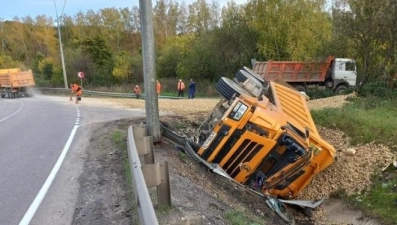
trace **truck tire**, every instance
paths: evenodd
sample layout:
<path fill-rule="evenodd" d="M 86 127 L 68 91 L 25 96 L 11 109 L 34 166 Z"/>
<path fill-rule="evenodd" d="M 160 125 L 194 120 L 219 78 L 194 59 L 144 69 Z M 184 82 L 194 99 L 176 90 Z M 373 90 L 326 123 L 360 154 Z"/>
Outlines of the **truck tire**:
<path fill-rule="evenodd" d="M 251 70 L 253 72 L 252 73 L 245 71 L 247 70 L 241 69 L 235 75 L 234 81 L 235 80 L 238 84 L 242 84 L 248 80 L 250 81 L 248 82 L 252 84 L 248 86 L 255 87 L 257 87 L 253 89 L 255 90 L 251 90 L 243 85 L 244 86 L 243 88 L 250 92 L 255 96 L 258 97 L 261 95 L 266 93 L 269 87 L 269 83 L 265 81 L 261 78 L 255 72 Z M 258 89 L 262 89 L 261 94 L 256 91 L 254 91 Z M 250 69 L 248 68 L 244 67 L 248 70 Z M 254 73 L 255 75 L 255 76 L 253 75 Z"/>
<path fill-rule="evenodd" d="M 242 69 L 235 74 L 235 78 L 240 82 L 243 83 L 248 79 L 252 80 L 258 86 L 263 86 L 264 81 L 262 82 L 259 80 L 254 76 L 248 72 Z"/>
<path fill-rule="evenodd" d="M 262 77 L 252 70 L 245 66 L 244 65 L 242 70 L 246 71 L 247 72 L 254 78 L 259 81 L 262 85 L 266 82 Z"/>
<path fill-rule="evenodd" d="M 217 83 L 216 86 L 217 91 L 226 99 L 229 100 L 236 94 L 238 96 L 242 95 L 240 94 L 245 94 L 251 96 L 252 96 L 248 91 L 243 88 L 238 84 L 232 80 L 229 80 L 231 79 L 225 77 L 221 77 Z"/>
<path fill-rule="evenodd" d="M 336 87 L 334 91 L 335 94 L 337 95 L 341 95 L 345 94 L 348 88 L 346 85 L 340 85 Z"/>

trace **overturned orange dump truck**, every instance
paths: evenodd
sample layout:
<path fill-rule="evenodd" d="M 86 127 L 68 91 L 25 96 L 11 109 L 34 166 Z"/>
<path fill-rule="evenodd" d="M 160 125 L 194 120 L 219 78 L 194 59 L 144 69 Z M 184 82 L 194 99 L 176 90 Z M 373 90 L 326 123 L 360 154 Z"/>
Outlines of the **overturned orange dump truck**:
<path fill-rule="evenodd" d="M 231 178 L 237 182 L 267 195 L 271 195 L 283 199 L 293 199 L 309 184 L 315 175 L 333 163 L 335 155 L 335 149 L 320 136 L 313 121 L 304 96 L 294 90 L 274 82 L 267 82 L 254 72 L 246 67 L 237 72 L 234 80 L 223 77 L 218 81 L 216 88 L 223 97 L 201 126 L 195 139 L 195 151 L 203 159 L 212 164 L 216 164 Z"/>
<path fill-rule="evenodd" d="M 6 97 L 10 98 L 14 98 L 22 96 L 32 96 L 33 94 L 32 89 L 35 85 L 33 74 L 31 70 L 22 71 L 18 68 L 13 68 L 9 69 L 0 69 L 0 93 L 2 98 Z"/>

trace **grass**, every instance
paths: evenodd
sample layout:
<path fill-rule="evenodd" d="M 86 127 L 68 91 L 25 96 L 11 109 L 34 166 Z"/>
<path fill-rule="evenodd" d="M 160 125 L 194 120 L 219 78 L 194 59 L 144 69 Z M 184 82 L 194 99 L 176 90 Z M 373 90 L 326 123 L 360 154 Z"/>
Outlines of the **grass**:
<path fill-rule="evenodd" d="M 185 164 L 187 160 L 187 155 L 185 153 L 181 152 L 179 152 L 179 156 L 182 162 L 183 161 Z"/>
<path fill-rule="evenodd" d="M 257 219 L 253 219 L 249 217 L 248 217 L 242 212 L 234 210 L 229 210 L 224 213 L 224 216 L 227 220 L 229 225 L 264 225 L 263 222 L 263 220 Z"/>
<path fill-rule="evenodd" d="M 217 92 L 215 87 L 216 81 L 211 82 L 206 80 L 195 80 L 196 86 L 195 98 L 208 97 L 219 97 L 219 93 Z M 104 92 L 130 93 L 132 93 L 135 83 L 131 84 L 113 85 L 106 87 L 101 86 L 101 87 L 89 85 L 83 85 L 85 90 L 88 90 Z M 178 97 L 177 88 L 177 83 L 179 78 L 160 78 L 159 80 L 161 84 L 161 91 L 160 95 L 165 96 Z M 186 87 L 185 89 L 184 96 L 186 98 L 188 98 L 188 87 L 191 79 L 183 79 Z M 144 88 L 144 84 L 145 83 L 141 82 L 137 83 L 141 88 L 143 95 L 145 91 Z"/>
<path fill-rule="evenodd" d="M 381 175 L 377 175 L 374 179 L 374 182 L 372 187 L 366 194 L 359 198 L 357 197 L 352 198 L 352 201 L 361 209 L 371 216 L 379 219 L 384 224 L 397 224 L 397 206 L 395 201 L 397 201 L 397 175 L 392 179 L 388 180 L 384 180 Z"/>
<path fill-rule="evenodd" d="M 120 131 L 116 131 L 112 133 L 112 141 L 121 148 L 126 147 L 126 141 L 124 141 L 123 133 Z"/>
<path fill-rule="evenodd" d="M 132 212 L 137 212 L 137 207 L 136 202 L 134 199 L 133 189 L 132 182 L 132 176 L 130 168 L 130 164 L 128 156 L 127 146 L 126 139 L 126 134 L 120 131 L 114 131 L 111 135 L 111 139 L 114 144 L 120 149 L 122 159 L 123 159 L 125 178 L 126 180 L 127 190 L 131 190 L 129 194 L 131 199 L 131 204 Z M 132 219 L 133 224 L 137 224 L 139 223 L 138 216 L 139 215 L 134 215 Z"/>
<path fill-rule="evenodd" d="M 372 142 L 389 146 L 393 151 L 397 150 L 397 131 L 396 133 L 397 123 L 396 117 L 397 109 L 396 110 L 397 100 L 385 100 L 366 98 L 354 98 L 344 108 L 332 108 L 320 110 L 315 110 L 311 112 L 316 124 L 324 127 L 337 128 L 345 132 L 351 139 L 351 145 L 363 144 Z"/>
<path fill-rule="evenodd" d="M 397 107 L 397 99 L 387 98 L 368 97 L 366 98 L 352 98 L 348 104 L 342 108 L 334 109 L 327 109 L 311 111 L 316 124 L 324 127 L 335 128 L 342 130 L 351 138 L 351 144 L 363 144 L 372 142 L 387 145 L 392 151 L 397 152 Z M 337 195 L 344 200 L 362 210 L 369 216 L 379 219 L 384 224 L 397 224 L 397 206 L 395 201 L 397 200 L 397 178 L 396 171 L 394 171 L 394 176 L 387 176 L 378 171 L 373 178 L 371 187 L 360 195 L 348 197 L 344 195 Z"/>

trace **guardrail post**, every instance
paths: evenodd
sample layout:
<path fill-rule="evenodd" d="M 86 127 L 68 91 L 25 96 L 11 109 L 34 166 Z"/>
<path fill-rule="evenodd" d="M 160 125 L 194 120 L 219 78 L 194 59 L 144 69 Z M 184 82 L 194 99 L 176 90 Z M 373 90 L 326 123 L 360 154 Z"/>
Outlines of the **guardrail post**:
<path fill-rule="evenodd" d="M 147 132 L 146 125 L 144 124 L 134 124 L 133 127 L 134 138 L 136 143 L 137 150 L 139 155 L 144 156 L 144 160 L 145 164 L 149 164 L 154 163 L 153 144 L 153 137 L 151 136 L 147 136 Z"/>
<path fill-rule="evenodd" d="M 166 161 L 165 161 L 159 166 L 163 168 L 160 170 L 161 174 L 161 183 L 158 185 L 157 190 L 157 194 L 158 204 L 161 206 L 166 206 L 164 205 L 171 206 L 171 193 L 170 189 L 169 172 L 168 162 Z"/>
<path fill-rule="evenodd" d="M 158 162 L 154 163 L 152 139 L 146 135 L 146 128 L 144 124 L 140 124 L 138 125 L 133 125 L 128 128 L 128 137 L 127 141 L 128 153 L 133 181 L 134 192 L 137 205 L 140 224 L 145 225 L 158 225 L 158 223 L 148 189 L 150 187 L 157 187 L 157 201 L 159 206 L 166 205 L 171 206 L 171 198 L 169 172 L 169 168 L 167 160 L 161 163 Z M 173 225 L 205 225 L 204 216 L 188 216 L 186 217 L 182 217 L 181 220 L 171 224 Z M 140 156 L 147 155 L 151 152 L 150 157 L 145 158 L 145 161 L 152 163 L 144 163 L 141 166 L 141 160 Z"/>
<path fill-rule="evenodd" d="M 133 128 L 134 137 L 139 156 L 140 155 L 144 155 L 144 164 L 142 167 L 142 172 L 144 176 L 147 187 L 157 187 L 157 200 L 159 206 L 171 206 L 171 197 L 169 177 L 169 168 L 167 160 L 162 163 L 154 163 L 153 144 L 153 140 L 152 136 L 146 136 L 147 132 L 146 125 L 144 124 L 136 124 L 132 126 Z"/>

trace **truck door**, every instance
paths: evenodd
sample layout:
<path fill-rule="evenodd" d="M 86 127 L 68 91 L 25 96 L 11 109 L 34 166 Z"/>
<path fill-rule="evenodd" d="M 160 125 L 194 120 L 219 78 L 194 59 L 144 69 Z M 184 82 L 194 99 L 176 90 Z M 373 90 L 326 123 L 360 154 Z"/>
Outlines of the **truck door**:
<path fill-rule="evenodd" d="M 348 59 L 335 59 L 334 67 L 333 70 L 333 74 L 334 80 L 344 80 L 349 83 L 350 86 L 355 86 L 356 84 L 357 75 L 356 70 L 356 63 L 354 60 Z"/>

